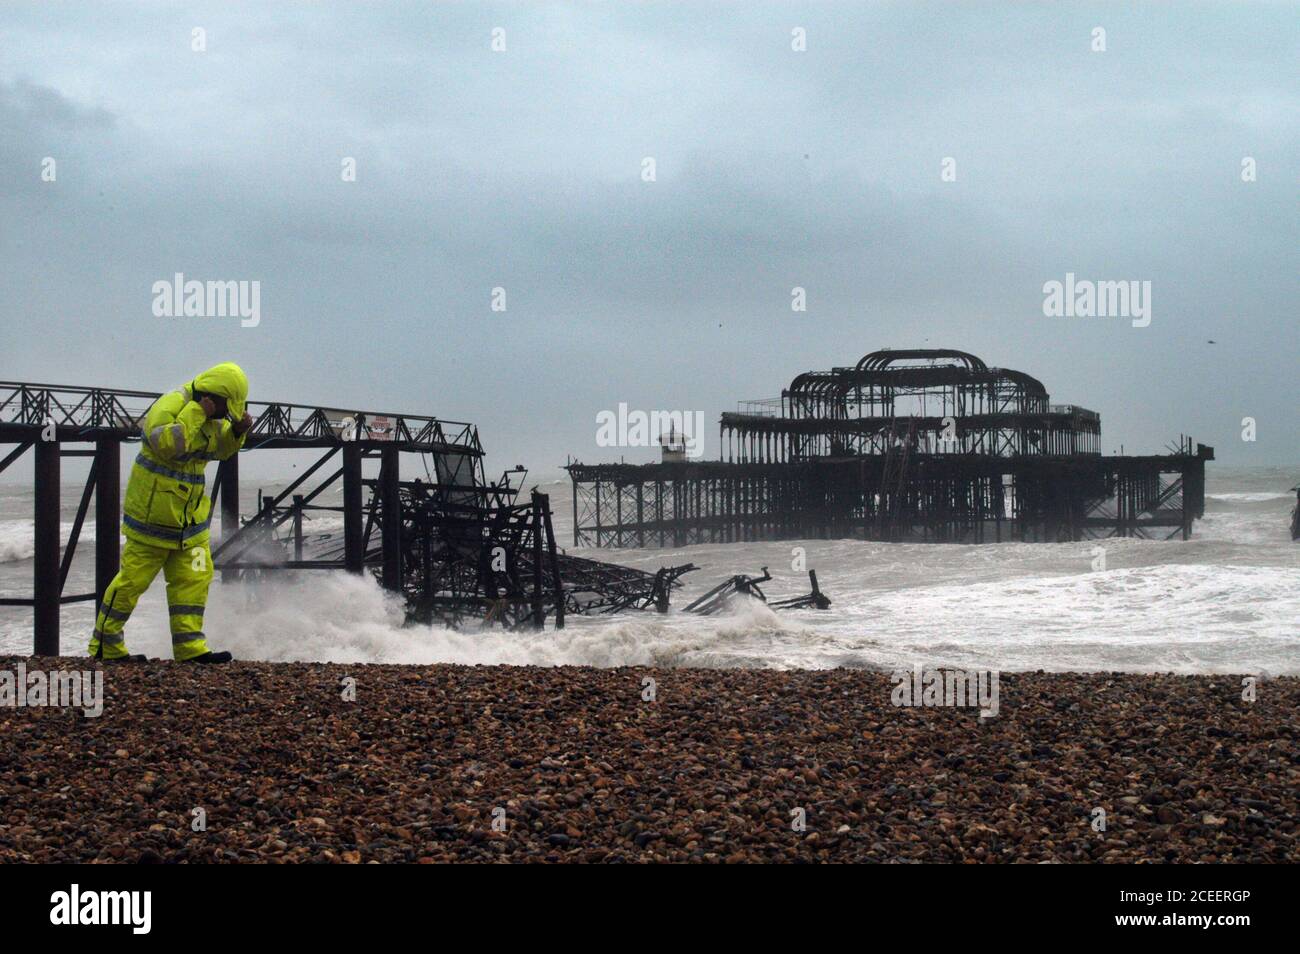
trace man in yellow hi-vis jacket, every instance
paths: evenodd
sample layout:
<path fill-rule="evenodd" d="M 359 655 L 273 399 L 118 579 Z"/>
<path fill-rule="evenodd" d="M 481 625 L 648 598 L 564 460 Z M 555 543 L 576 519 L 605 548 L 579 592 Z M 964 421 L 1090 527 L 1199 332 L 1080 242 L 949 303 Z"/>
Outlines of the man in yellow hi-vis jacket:
<path fill-rule="evenodd" d="M 209 585 L 213 576 L 209 539 L 211 501 L 205 492 L 205 465 L 212 460 L 224 460 L 238 452 L 253 421 L 245 409 L 249 383 L 240 366 L 224 362 L 196 376 L 191 383 L 158 398 L 145 417 L 141 450 L 132 469 L 125 497 L 122 529 L 127 539 L 121 555 L 121 569 L 104 593 L 89 646 L 90 654 L 108 661 L 140 661 L 146 657 L 128 655 L 123 630 L 134 608 L 161 568 L 165 576 L 173 653 L 175 660 L 222 663 L 231 661 L 230 652 L 210 652 L 204 639 L 203 620 Z"/>

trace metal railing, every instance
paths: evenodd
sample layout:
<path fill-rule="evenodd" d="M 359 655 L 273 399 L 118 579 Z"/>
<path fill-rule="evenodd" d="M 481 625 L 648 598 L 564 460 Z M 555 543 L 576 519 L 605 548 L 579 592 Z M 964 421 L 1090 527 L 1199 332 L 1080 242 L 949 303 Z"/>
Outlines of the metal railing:
<path fill-rule="evenodd" d="M 742 401 L 737 401 L 737 413 L 743 415 L 767 417 L 780 417 L 783 413 L 783 401 L 779 398 L 765 399 Z"/>
<path fill-rule="evenodd" d="M 1075 405 L 1054 404 L 1048 406 L 1047 412 L 1050 414 L 1063 415 L 1067 415 L 1086 420 L 1099 420 L 1099 413 L 1083 407 Z"/>
<path fill-rule="evenodd" d="M 481 456 L 483 452 L 475 425 L 422 415 L 374 412 L 287 403 L 250 401 L 247 410 L 257 421 L 244 446 L 253 447 L 334 446 L 352 441 L 397 444 L 404 450 L 453 452 Z M 89 440 L 108 434 L 137 439 L 141 423 L 159 392 L 0 381 L 0 440 L 16 440 L 27 430 L 54 424 L 61 440 Z"/>

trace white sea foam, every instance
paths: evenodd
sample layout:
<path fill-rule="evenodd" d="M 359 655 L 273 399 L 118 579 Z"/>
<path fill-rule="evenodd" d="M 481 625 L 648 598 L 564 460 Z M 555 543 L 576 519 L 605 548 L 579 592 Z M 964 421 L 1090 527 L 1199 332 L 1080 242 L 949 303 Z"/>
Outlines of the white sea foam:
<path fill-rule="evenodd" d="M 401 606 L 369 577 L 315 572 L 260 585 L 213 586 L 206 626 L 212 644 L 249 660 L 550 665 L 820 668 L 839 666 L 894 668 L 916 662 L 1007 669 L 1300 673 L 1300 569 L 1193 565 L 1155 565 L 1064 575 L 1026 576 L 976 583 L 949 582 L 888 590 L 858 585 L 829 565 L 823 575 L 836 583 L 831 611 L 777 612 L 757 602 L 742 602 L 727 613 L 712 617 L 634 613 L 602 618 L 571 617 L 565 630 L 507 632 L 497 628 L 448 629 L 440 626 L 403 626 Z M 166 612 L 160 594 L 149 593 L 130 624 L 130 649 L 160 657 L 170 652 Z"/>
<path fill-rule="evenodd" d="M 974 668 L 1300 674 L 1300 549 L 1287 534 L 1290 495 L 1232 491 L 1211 497 L 1191 542 L 1118 539 L 1063 544 L 899 545 L 845 540 L 706 545 L 670 550 L 583 550 L 575 552 L 648 570 L 689 561 L 701 567 L 673 597 L 673 612 L 570 618 L 564 630 L 505 632 L 498 628 L 403 626 L 401 605 L 369 579 L 338 573 L 286 574 L 269 585 L 213 585 L 205 627 L 212 646 L 248 659 L 370 662 L 555 665 L 821 668 L 837 666 L 895 668 L 919 662 Z M 776 612 L 761 604 L 741 604 L 725 615 L 703 618 L 680 612 L 688 601 L 735 572 L 755 573 L 766 564 L 776 579 L 763 586 L 771 599 L 807 592 L 807 576 L 790 568 L 797 546 L 834 603 L 828 611 Z M 127 628 L 130 650 L 165 657 L 171 653 L 162 581 L 145 596 Z M 31 611 L 0 607 L 0 651 L 31 651 Z M 31 520 L 0 520 L 0 558 L 30 561 Z M 74 603 L 63 608 L 64 651 L 80 652 L 93 621 L 90 603 Z M 31 592 L 30 563 L 0 563 L 0 591 L 15 595 Z M 89 561 L 78 560 L 67 585 L 70 593 L 92 588 Z M 552 494 L 561 542 L 569 519 L 565 494 Z M 307 524 L 309 535 L 338 529 L 335 514 Z"/>
<path fill-rule="evenodd" d="M 18 562 L 32 559 L 34 555 L 34 521 L 29 519 L 7 519 L 0 521 L 0 564 Z M 81 544 L 93 543 L 95 536 L 93 527 L 88 520 L 83 526 L 79 538 L 79 553 Z M 74 523 L 69 521 L 60 524 L 61 544 L 65 544 Z"/>
<path fill-rule="evenodd" d="M 1284 499 L 1294 499 L 1294 495 L 1290 493 L 1268 492 L 1233 492 L 1229 493 L 1206 493 L 1206 500 L 1237 502 L 1260 502 Z"/>
<path fill-rule="evenodd" d="M 0 520 L 0 563 L 8 563 L 31 559 L 34 555 L 33 535 L 35 523 L 31 520 Z"/>

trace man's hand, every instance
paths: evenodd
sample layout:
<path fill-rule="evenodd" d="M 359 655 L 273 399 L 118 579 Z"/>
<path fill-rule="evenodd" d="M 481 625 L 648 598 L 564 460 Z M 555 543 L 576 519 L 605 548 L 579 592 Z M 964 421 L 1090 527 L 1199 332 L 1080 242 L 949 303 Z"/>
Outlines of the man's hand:
<path fill-rule="evenodd" d="M 241 420 L 232 424 L 232 428 L 235 434 L 241 436 L 247 432 L 254 425 L 254 420 L 248 412 L 245 412 Z"/>
<path fill-rule="evenodd" d="M 217 409 L 214 401 L 209 396 L 204 395 L 199 402 L 207 417 L 210 419 L 216 416 Z"/>

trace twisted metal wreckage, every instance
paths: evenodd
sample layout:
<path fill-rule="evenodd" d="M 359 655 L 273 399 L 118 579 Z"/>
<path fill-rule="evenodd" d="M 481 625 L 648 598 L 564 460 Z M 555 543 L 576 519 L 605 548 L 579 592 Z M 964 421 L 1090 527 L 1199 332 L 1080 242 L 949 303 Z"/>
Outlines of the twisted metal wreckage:
<path fill-rule="evenodd" d="M 213 515 L 221 514 L 213 561 L 225 580 L 297 569 L 372 572 L 384 588 L 405 595 L 408 620 L 455 625 L 471 619 L 508 627 L 542 627 L 548 615 L 562 628 L 566 615 L 611 613 L 631 609 L 667 611 L 671 593 L 694 564 L 663 568 L 654 573 L 564 553 L 556 547 L 548 495 L 533 491 L 523 500 L 520 492 L 527 472 L 519 466 L 494 482 L 485 479 L 482 446 L 475 425 L 418 415 L 374 413 L 276 402 L 248 402 L 256 421 L 243 450 L 319 450 L 324 453 L 281 492 L 260 496 L 256 513 L 244 518 L 239 509 L 239 454 L 219 464 L 212 493 Z M 33 596 L 0 598 L 0 606 L 33 607 L 35 654 L 59 655 L 61 605 L 98 599 L 119 569 L 120 471 L 122 445 L 140 440 L 140 423 L 158 394 L 133 390 L 0 382 L 0 444 L 18 445 L 0 459 L 0 473 L 31 448 L 35 457 Z M 67 543 L 60 538 L 60 462 L 65 457 L 90 457 L 91 464 Z M 65 594 L 64 588 L 93 496 L 95 503 L 95 593 Z M 308 533 L 303 522 L 324 511 L 342 514 L 342 532 Z M 419 455 L 424 477 L 402 480 L 401 455 Z M 750 592 L 736 578 L 719 588 L 719 601 Z M 317 503 L 324 492 L 341 481 L 342 504 Z M 377 476 L 363 476 L 363 461 L 379 461 Z"/>
<path fill-rule="evenodd" d="M 1042 383 L 1022 372 L 990 367 L 974 355 L 952 350 L 873 351 L 852 367 L 800 374 L 777 400 L 750 403 L 720 419 L 724 460 L 694 461 L 669 439 L 660 464 L 572 464 L 575 547 L 681 546 L 713 542 L 850 537 L 890 541 L 1064 541 L 1116 536 L 1187 536 L 1204 508 L 1204 467 L 1214 449 L 1184 438 L 1164 456 L 1101 456 L 1099 414 L 1083 407 L 1052 404 Z M 383 414 L 306 405 L 249 402 L 257 421 L 243 449 L 319 449 L 323 454 L 282 492 L 260 497 L 257 512 L 244 519 L 239 510 L 239 455 L 219 464 L 212 498 L 221 525 L 213 562 L 226 578 L 306 568 L 372 572 L 387 590 L 404 594 L 410 620 L 453 624 L 472 619 L 509 627 L 563 625 L 566 615 L 668 608 L 670 595 L 693 564 L 644 571 L 562 552 L 556 545 L 549 497 L 535 490 L 522 498 L 523 467 L 487 481 L 477 427 L 420 415 Z M 0 442 L 18 445 L 0 460 L 0 472 L 29 449 L 35 453 L 34 595 L 0 598 L 0 605 L 34 607 L 36 653 L 58 654 L 60 605 L 99 597 L 118 569 L 121 444 L 139 440 L 139 423 L 158 394 L 115 389 L 0 382 Z M 60 540 L 60 460 L 67 456 L 90 457 L 91 465 L 67 545 Z M 62 591 L 94 495 L 96 592 L 67 595 Z M 685 608 L 711 614 L 738 598 L 767 599 L 760 585 L 772 577 L 732 576 Z M 303 522 L 320 510 L 342 513 L 342 532 L 308 534 Z M 813 573 L 810 594 L 769 604 L 777 608 L 827 607 Z M 419 455 L 424 478 L 401 479 L 401 455 Z M 324 491 L 341 480 L 342 505 L 316 503 Z M 362 475 L 366 459 L 379 462 L 377 476 Z"/>
<path fill-rule="evenodd" d="M 1194 520 L 1204 515 L 1204 463 L 1214 459 L 1214 448 L 1183 438 L 1163 456 L 1101 456 L 1099 413 L 1080 406 L 1052 404 L 1043 383 L 1023 372 L 991 367 L 975 355 L 948 349 L 872 351 L 851 367 L 799 374 L 778 399 L 746 402 L 720 420 L 721 460 L 693 462 L 680 453 L 654 464 L 571 464 L 575 547 L 669 547 L 738 541 L 833 538 L 926 542 L 1068 541 L 1119 536 L 1189 538 Z"/>

